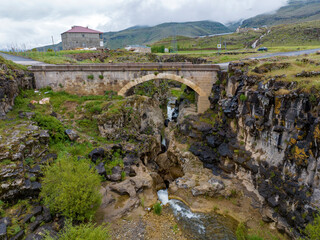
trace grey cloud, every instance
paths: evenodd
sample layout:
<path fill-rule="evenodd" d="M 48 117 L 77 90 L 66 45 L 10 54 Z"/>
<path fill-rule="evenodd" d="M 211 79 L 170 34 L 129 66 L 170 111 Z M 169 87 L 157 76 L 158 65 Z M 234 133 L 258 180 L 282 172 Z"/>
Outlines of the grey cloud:
<path fill-rule="evenodd" d="M 39 46 L 49 44 L 51 36 L 60 41 L 60 34 L 68 29 L 73 25 L 84 25 L 104 31 L 114 31 L 119 30 L 136 25 L 154 25 L 166 22 L 177 21 L 175 22 L 189 21 L 208 20 L 217 21 L 225 23 L 247 18 L 264 12 L 273 11 L 286 4 L 287 0 L 271 0 L 267 1 L 255 0 L 49 0 L 0 0 L 1 5 L 0 12 L 0 20 L 2 25 L 0 29 L 0 48 L 4 48 L 9 44 L 15 43 L 19 44 L 28 43 L 29 47 Z"/>

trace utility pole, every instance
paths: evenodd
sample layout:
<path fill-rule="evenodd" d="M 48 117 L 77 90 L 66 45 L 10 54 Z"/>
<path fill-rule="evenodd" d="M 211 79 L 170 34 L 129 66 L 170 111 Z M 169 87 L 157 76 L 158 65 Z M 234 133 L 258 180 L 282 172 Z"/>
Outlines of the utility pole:
<path fill-rule="evenodd" d="M 55 53 L 55 57 L 56 56 L 56 52 L 54 44 L 54 40 L 53 36 L 51 36 L 52 38 L 52 46 Z"/>
<path fill-rule="evenodd" d="M 173 29 L 173 37 L 171 45 L 172 43 L 172 49 L 173 53 L 177 53 L 178 51 L 177 41 L 176 34 L 176 26 L 174 26 Z"/>

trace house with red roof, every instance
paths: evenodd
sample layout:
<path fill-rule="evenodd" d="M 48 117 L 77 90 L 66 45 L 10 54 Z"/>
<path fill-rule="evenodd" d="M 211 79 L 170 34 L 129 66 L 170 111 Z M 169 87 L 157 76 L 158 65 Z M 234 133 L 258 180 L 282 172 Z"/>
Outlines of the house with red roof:
<path fill-rule="evenodd" d="M 103 40 L 102 36 L 103 32 L 91 29 L 87 27 L 75 26 L 74 25 L 71 29 L 61 34 L 63 51 L 64 50 L 82 49 L 85 48 L 102 48 L 103 46 Z"/>

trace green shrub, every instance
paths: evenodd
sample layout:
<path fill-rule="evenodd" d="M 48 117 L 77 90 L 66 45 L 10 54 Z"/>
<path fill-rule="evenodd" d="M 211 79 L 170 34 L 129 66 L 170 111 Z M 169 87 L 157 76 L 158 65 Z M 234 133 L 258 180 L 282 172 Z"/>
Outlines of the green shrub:
<path fill-rule="evenodd" d="M 94 78 L 95 77 L 91 74 L 92 75 L 88 75 L 87 78 L 93 80 Z"/>
<path fill-rule="evenodd" d="M 100 184 L 100 178 L 93 167 L 90 170 L 90 163 L 86 160 L 78 161 L 74 158 L 69 159 L 64 156 L 59 159 L 54 165 L 50 166 L 45 170 L 42 184 L 41 195 L 43 197 L 45 205 L 48 205 L 51 211 L 59 213 L 69 218 L 82 221 L 89 219 L 94 215 L 96 210 L 99 206 L 101 201 L 101 196 L 99 192 Z"/>
<path fill-rule="evenodd" d="M 0 200 L 0 217 L 3 217 L 5 214 L 4 206 L 4 202 Z"/>
<path fill-rule="evenodd" d="M 102 79 L 100 80 L 104 79 L 104 76 L 103 75 L 99 75 L 99 79 Z"/>
<path fill-rule="evenodd" d="M 95 225 L 91 223 L 83 224 L 77 226 L 73 226 L 71 222 L 72 221 L 66 221 L 65 227 L 63 231 L 57 236 L 59 240 L 111 240 L 110 236 L 108 232 L 108 228 L 102 225 L 103 226 L 95 226 Z M 56 238 L 54 238 L 49 235 L 45 236 L 45 240 L 52 240 L 58 239 Z"/>
<path fill-rule="evenodd" d="M 53 142 L 57 142 L 62 141 L 67 139 L 67 137 L 64 132 L 66 130 L 65 129 L 60 121 L 56 118 L 52 116 L 45 115 L 38 113 L 36 113 L 33 118 L 33 120 L 37 122 L 39 126 L 45 129 L 49 130 L 49 133 L 53 141 Z"/>
<path fill-rule="evenodd" d="M 242 222 L 240 222 L 237 227 L 236 232 L 236 236 L 237 240 L 246 240 L 247 234 L 247 230 L 245 224 Z"/>
<path fill-rule="evenodd" d="M 240 95 L 240 100 L 243 102 L 247 100 L 247 96 L 243 94 Z"/>
<path fill-rule="evenodd" d="M 164 53 L 165 51 L 165 46 L 161 45 L 163 46 L 152 46 L 151 48 L 151 52 L 154 53 Z"/>
<path fill-rule="evenodd" d="M 307 239 L 314 240 L 319 240 L 320 238 L 320 214 L 317 214 L 317 215 L 314 220 L 313 223 L 309 223 L 306 227 L 304 231 L 304 234 L 309 238 Z"/>
<path fill-rule="evenodd" d="M 256 235 L 250 235 L 246 237 L 248 238 L 246 239 L 251 240 L 264 240 L 264 239 Z"/>
<path fill-rule="evenodd" d="M 312 93 L 309 97 L 309 99 L 312 104 L 316 104 L 317 103 L 317 99 L 315 95 L 313 94 Z"/>
<path fill-rule="evenodd" d="M 126 173 L 127 172 L 123 171 L 121 173 L 121 180 L 124 181 L 126 177 Z"/>
<path fill-rule="evenodd" d="M 159 202 L 157 202 L 157 203 L 153 205 L 153 209 L 155 214 L 157 215 L 161 215 L 162 209 L 161 203 Z"/>

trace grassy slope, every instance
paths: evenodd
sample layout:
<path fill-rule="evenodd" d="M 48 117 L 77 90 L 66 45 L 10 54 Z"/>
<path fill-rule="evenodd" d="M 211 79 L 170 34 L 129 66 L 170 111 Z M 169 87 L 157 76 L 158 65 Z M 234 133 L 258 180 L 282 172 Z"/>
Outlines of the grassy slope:
<path fill-rule="evenodd" d="M 178 37 L 177 39 L 179 48 L 179 50 L 199 50 L 207 48 L 212 48 L 217 49 L 217 44 L 227 42 L 227 49 L 232 50 L 239 49 L 243 49 L 248 47 L 259 37 L 266 31 L 262 30 L 260 31 L 252 31 L 245 33 L 238 34 L 236 33 L 226 35 L 209 37 L 199 38 Z M 172 38 L 167 38 L 157 42 L 153 44 L 158 46 L 163 45 L 167 47 L 171 47 Z"/>
<path fill-rule="evenodd" d="M 270 59 L 266 59 L 260 60 L 258 64 L 250 67 L 250 70 L 252 70 L 256 67 L 260 67 L 271 62 L 284 63 L 288 63 L 291 65 L 287 68 L 273 70 L 270 72 L 259 74 L 255 73 L 251 71 L 251 75 L 258 75 L 265 79 L 276 78 L 276 76 L 280 76 L 284 75 L 284 78 L 279 78 L 279 81 L 290 82 L 296 82 L 297 84 L 296 88 L 298 88 L 307 93 L 313 93 L 319 97 L 320 85 L 320 76 L 308 77 L 296 77 L 296 74 L 300 73 L 303 71 L 309 72 L 312 71 L 318 71 L 320 62 L 320 54 L 309 54 L 308 56 L 288 57 L 278 57 Z M 285 92 L 283 88 L 281 93 Z M 279 95 L 280 93 L 275 93 Z"/>
<path fill-rule="evenodd" d="M 274 52 L 280 49 L 278 48 L 289 47 L 291 51 L 311 48 L 320 47 L 320 19 L 315 21 L 310 21 L 301 23 L 289 24 L 285 24 L 272 27 L 270 33 L 262 39 L 260 45 L 274 48 Z M 179 49 L 183 51 L 193 50 L 201 51 L 201 49 L 210 48 L 216 48 L 217 44 L 221 42 L 227 42 L 227 50 L 234 50 L 248 48 L 250 49 L 251 44 L 263 34 L 266 33 L 264 29 L 259 31 L 250 31 L 246 33 L 234 33 L 229 35 L 199 38 L 177 37 Z M 163 45 L 167 47 L 171 46 L 172 38 L 166 38 L 155 43 L 152 45 Z"/>
<path fill-rule="evenodd" d="M 1 56 L 0 57 L 0 64 L 5 64 L 8 68 L 12 70 L 17 69 L 27 70 L 27 67 L 19 64 L 17 64 L 11 61 L 7 60 Z"/>
<path fill-rule="evenodd" d="M 179 35 L 191 37 L 221 33 L 229 32 L 230 31 L 227 27 L 222 24 L 217 22 L 203 21 L 196 22 L 176 23 L 166 23 L 162 24 L 152 27 L 147 27 L 131 28 L 118 32 L 112 32 L 104 33 L 104 38 L 107 43 L 107 47 L 113 49 L 117 48 L 121 48 L 127 45 L 138 44 L 147 44 L 152 43 L 164 38 L 174 35 L 174 34 Z"/>
<path fill-rule="evenodd" d="M 320 20 L 316 20 L 318 21 L 314 21 L 292 24 L 287 24 L 276 26 L 271 28 L 271 33 L 264 38 L 262 40 L 261 44 L 268 46 L 320 46 Z M 319 4 L 320 7 L 320 1 Z"/>
<path fill-rule="evenodd" d="M 302 22 L 320 19 L 320 0 L 298 0 L 296 1 L 290 1 L 288 5 L 281 8 L 275 13 L 258 15 L 258 16 L 248 19 L 243 22 L 242 27 L 260 27 L 265 25 L 270 26 L 292 23 Z"/>

